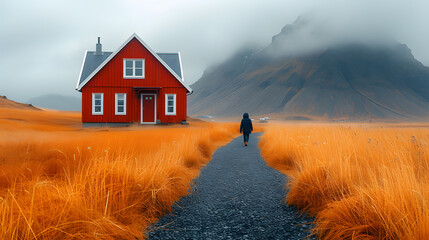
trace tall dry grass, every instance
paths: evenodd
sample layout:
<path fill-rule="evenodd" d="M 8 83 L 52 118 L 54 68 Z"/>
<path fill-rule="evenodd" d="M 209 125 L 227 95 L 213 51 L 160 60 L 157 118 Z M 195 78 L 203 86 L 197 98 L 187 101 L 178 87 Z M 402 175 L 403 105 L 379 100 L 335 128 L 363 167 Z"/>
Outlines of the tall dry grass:
<path fill-rule="evenodd" d="M 288 204 L 295 205 L 306 212 L 316 217 L 317 226 L 313 231 L 321 239 L 429 239 L 429 124 L 402 126 L 374 124 L 334 124 L 304 125 L 272 125 L 267 128 L 260 143 L 262 155 L 270 166 L 282 171 L 291 177 L 287 186 L 289 190 L 286 200 Z"/>
<path fill-rule="evenodd" d="M 169 210 L 176 200 L 190 192 L 192 179 L 198 176 L 200 168 L 210 160 L 212 154 L 217 147 L 231 140 L 238 130 L 238 124 L 220 124 L 195 122 L 188 126 L 109 128 L 98 128 L 84 129 L 80 128 L 80 114 L 49 111 L 37 111 L 10 109 L 0 109 L 0 239 L 143 239 L 146 227 Z"/>

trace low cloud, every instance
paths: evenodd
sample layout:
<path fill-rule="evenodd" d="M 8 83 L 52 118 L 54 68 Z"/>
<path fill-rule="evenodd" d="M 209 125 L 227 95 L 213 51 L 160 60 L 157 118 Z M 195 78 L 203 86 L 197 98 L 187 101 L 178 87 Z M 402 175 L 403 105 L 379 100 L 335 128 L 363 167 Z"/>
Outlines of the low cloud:
<path fill-rule="evenodd" d="M 386 46 L 394 44 L 397 42 L 406 43 L 410 36 L 404 33 L 410 30 L 410 26 L 414 25 L 412 20 L 419 7 L 426 4 L 413 4 L 391 1 L 380 1 L 374 2 L 365 1 L 353 2 L 349 1 L 333 2 L 329 5 L 325 5 L 307 12 L 299 16 L 293 24 L 289 24 L 284 27 L 280 33 L 273 38 L 273 47 L 270 53 L 276 56 L 281 55 L 297 55 L 306 54 L 325 49 L 348 44 L 364 44 Z M 427 38 L 426 32 L 422 31 L 417 34 L 418 37 Z"/>
<path fill-rule="evenodd" d="M 377 1 L 327 0 L 290 1 L 276 0 L 262 2 L 258 0 L 249 0 L 229 1 L 225 0 L 211 1 L 186 0 L 180 1 L 127 0 L 110 3 L 101 0 L 89 1 L 79 0 L 66 2 L 51 0 L 40 2 L 18 0 L 14 1 L 1 1 L 0 7 L 0 94 L 16 100 L 23 101 L 48 93 L 79 96 L 80 94 L 74 90 L 85 50 L 94 50 L 97 36 L 101 36 L 104 50 L 115 51 L 134 31 L 154 50 L 160 52 L 182 52 L 185 80 L 189 85 L 199 79 L 206 67 L 214 63 L 223 61 L 245 45 L 258 45 L 262 47 L 270 44 L 272 36 L 276 35 L 286 24 L 291 23 L 300 15 L 313 17 L 319 19 L 310 28 L 305 28 L 295 36 L 295 41 L 291 46 L 296 49 L 313 49 L 340 40 L 384 36 L 394 38 L 400 42 L 408 44 L 416 58 L 429 66 L 429 33 L 426 29 L 429 16 L 426 12 L 429 7 L 429 1 L 393 1 L 381 0 Z M 324 36 L 314 32 L 314 29 L 325 32 Z"/>

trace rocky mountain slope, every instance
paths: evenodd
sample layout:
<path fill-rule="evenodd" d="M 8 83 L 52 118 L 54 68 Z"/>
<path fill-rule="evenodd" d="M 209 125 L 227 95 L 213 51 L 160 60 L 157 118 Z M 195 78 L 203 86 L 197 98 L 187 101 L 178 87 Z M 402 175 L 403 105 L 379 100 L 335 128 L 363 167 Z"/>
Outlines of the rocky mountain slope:
<path fill-rule="evenodd" d="M 227 61 L 205 72 L 201 78 L 191 86 L 195 92 L 188 99 L 188 115 L 238 116 L 247 111 L 252 115 L 275 115 L 284 118 L 336 119 L 357 120 L 380 119 L 415 120 L 429 120 L 429 69 L 416 60 L 407 46 L 393 41 L 372 43 L 352 42 L 321 45 L 318 49 L 296 50 L 290 40 L 306 22 L 298 19 L 294 24 L 286 26 L 278 35 L 274 36 L 271 44 L 262 50 L 243 50 Z"/>

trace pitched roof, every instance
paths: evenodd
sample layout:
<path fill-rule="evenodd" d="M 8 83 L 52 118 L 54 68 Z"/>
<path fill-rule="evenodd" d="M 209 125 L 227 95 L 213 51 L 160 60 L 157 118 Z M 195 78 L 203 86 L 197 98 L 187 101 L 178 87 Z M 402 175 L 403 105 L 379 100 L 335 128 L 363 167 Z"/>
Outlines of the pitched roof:
<path fill-rule="evenodd" d="M 181 62 L 180 53 L 157 53 L 157 54 L 173 71 L 184 81 L 183 75 Z"/>
<path fill-rule="evenodd" d="M 102 55 L 95 55 L 95 51 L 86 51 L 85 53 L 84 60 L 82 66 L 81 73 L 79 77 L 78 83 L 76 88 L 78 88 L 81 83 L 99 66 L 113 53 L 111 52 L 102 52 Z"/>
<path fill-rule="evenodd" d="M 86 51 L 85 54 L 84 59 L 79 77 L 76 88 L 76 90 L 81 91 L 82 87 L 99 71 L 119 52 L 134 38 L 135 38 L 156 58 L 191 94 L 193 91 L 189 86 L 185 84 L 183 78 L 183 74 L 181 62 L 180 53 L 154 53 L 134 32 L 128 40 L 124 42 L 118 50 L 114 52 L 105 52 L 101 55 L 95 55 L 95 51 Z"/>

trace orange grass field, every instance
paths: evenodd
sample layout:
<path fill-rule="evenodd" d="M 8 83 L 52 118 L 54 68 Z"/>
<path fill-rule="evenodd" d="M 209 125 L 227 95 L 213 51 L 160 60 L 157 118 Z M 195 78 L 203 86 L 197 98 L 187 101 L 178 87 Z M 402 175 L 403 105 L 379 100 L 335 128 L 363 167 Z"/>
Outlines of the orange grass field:
<path fill-rule="evenodd" d="M 189 126 L 174 125 L 170 126 L 138 126 L 123 128 L 81 128 L 81 113 L 11 109 L 1 108 L 0 116 L 0 239 L 143 239 L 147 227 L 158 218 L 170 210 L 173 203 L 191 191 L 192 180 L 198 176 L 200 168 L 209 161 L 215 149 L 238 135 L 238 124 L 226 123 L 210 123 L 193 121 Z"/>
<path fill-rule="evenodd" d="M 316 228 L 314 232 L 321 239 L 429 239 L 429 124 L 384 124 L 379 123 L 369 124 L 314 124 L 273 124 L 267 127 L 260 143 L 262 155 L 269 165 L 287 174 L 291 178 L 288 184 L 289 192 L 286 199 L 288 204 L 293 205 L 316 217 Z"/>

